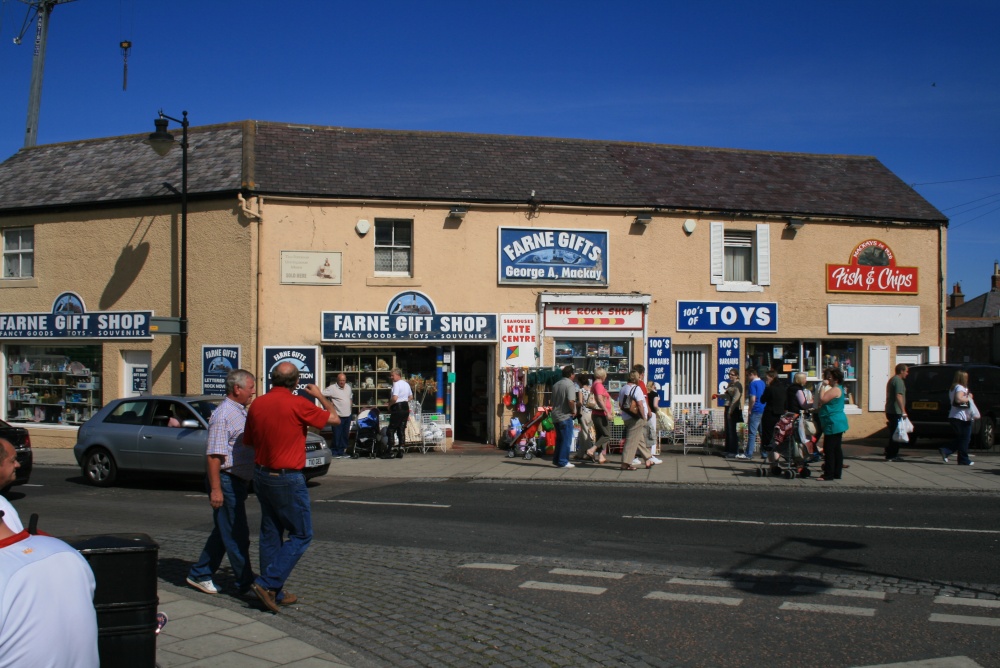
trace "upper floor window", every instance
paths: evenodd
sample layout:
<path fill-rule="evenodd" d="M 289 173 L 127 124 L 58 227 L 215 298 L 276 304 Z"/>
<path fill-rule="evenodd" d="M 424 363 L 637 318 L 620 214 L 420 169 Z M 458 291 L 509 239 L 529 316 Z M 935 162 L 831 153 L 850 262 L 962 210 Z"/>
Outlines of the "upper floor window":
<path fill-rule="evenodd" d="M 30 278 L 34 276 L 34 241 L 33 228 L 9 228 L 3 230 L 3 278 Z"/>
<path fill-rule="evenodd" d="M 742 230 L 726 230 L 723 222 L 711 222 L 711 283 L 716 286 L 718 291 L 743 292 L 763 291 L 763 286 L 770 284 L 770 264 L 769 225 L 765 223 L 756 225 L 756 229 L 752 231 Z"/>
<path fill-rule="evenodd" d="M 375 220 L 375 274 L 412 276 L 412 220 Z"/>

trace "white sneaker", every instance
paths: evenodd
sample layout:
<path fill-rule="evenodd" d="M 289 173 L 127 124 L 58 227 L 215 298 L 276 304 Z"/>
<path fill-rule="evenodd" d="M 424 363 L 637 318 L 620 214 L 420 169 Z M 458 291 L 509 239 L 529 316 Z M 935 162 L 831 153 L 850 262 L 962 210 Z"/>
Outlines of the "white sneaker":
<path fill-rule="evenodd" d="M 207 594 L 219 594 L 221 590 L 216 586 L 212 580 L 197 581 L 189 577 L 186 580 L 187 584 Z"/>
<path fill-rule="evenodd" d="M 745 460 L 751 459 L 746 454 L 740 453 L 736 455 L 736 459 Z"/>
<path fill-rule="evenodd" d="M 639 458 L 637 457 L 632 460 L 631 465 L 634 466 L 638 466 L 643 465 L 643 461 Z"/>
<path fill-rule="evenodd" d="M 651 461 L 654 465 L 657 464 L 662 464 L 662 460 L 655 456 L 652 456 L 649 461 Z"/>
<path fill-rule="evenodd" d="M 558 467 L 560 468 L 575 468 L 575 464 L 571 463 L 567 463 L 565 464 Z"/>

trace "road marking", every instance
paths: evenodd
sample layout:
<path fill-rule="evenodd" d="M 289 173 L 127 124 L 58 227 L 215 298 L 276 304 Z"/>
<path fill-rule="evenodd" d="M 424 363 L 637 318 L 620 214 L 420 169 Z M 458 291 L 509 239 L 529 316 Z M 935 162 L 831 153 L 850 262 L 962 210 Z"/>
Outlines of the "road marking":
<path fill-rule="evenodd" d="M 947 596 L 936 596 L 933 602 L 939 604 L 963 605 L 973 607 L 996 608 L 1000 608 L 1000 600 L 990 600 L 978 599 L 962 598 Z"/>
<path fill-rule="evenodd" d="M 25 487 L 42 487 L 45 485 L 39 484 L 24 483 L 22 486 Z"/>
<path fill-rule="evenodd" d="M 778 608 L 781 610 L 786 610 L 808 612 L 851 615 L 873 617 L 875 614 L 875 609 L 871 608 L 861 608 L 845 606 L 826 605 L 791 602 L 786 601 Z"/>
<path fill-rule="evenodd" d="M 601 587 L 586 586 L 532 581 L 527 581 L 518 586 L 519 588 L 554 591 L 595 595 L 603 594 L 608 589 Z"/>
<path fill-rule="evenodd" d="M 555 568 L 548 571 L 551 574 L 587 577 L 591 577 L 609 579 L 622 579 L 625 575 L 624 573 L 584 570 L 580 570 L 559 568 Z"/>
<path fill-rule="evenodd" d="M 657 591 L 653 591 L 643 597 L 646 599 L 663 600 L 681 602 L 686 602 L 738 606 L 742 603 L 743 599 L 739 598 L 713 596 L 681 594 Z"/>
<path fill-rule="evenodd" d="M 748 590 L 754 588 L 754 583 L 742 581 L 740 582 L 734 582 L 722 580 L 713 580 L 691 579 L 680 577 L 672 577 L 667 583 L 686 586 L 699 586 L 734 589 Z"/>
<path fill-rule="evenodd" d="M 885 600 L 885 592 L 862 590 L 854 590 L 838 588 L 830 588 L 818 586 L 807 586 L 803 585 L 794 587 L 792 591 L 796 592 L 816 594 L 821 594 L 844 597 L 867 598 Z"/>
<path fill-rule="evenodd" d="M 839 524 L 796 522 L 777 522 L 746 520 L 737 520 L 714 518 L 699 518 L 664 516 L 624 515 L 623 519 L 655 520 L 666 521 L 716 523 L 784 527 L 800 527 L 833 528 L 841 529 L 846 528 L 881 530 L 914 531 L 940 532 L 947 533 L 966 533 L 996 535 L 1000 535 L 1000 530 L 976 529 L 960 529 L 948 527 L 913 527 L 882 525 L 848 524 Z"/>
<path fill-rule="evenodd" d="M 469 563 L 460 565 L 459 568 L 482 569 L 490 570 L 511 571 L 515 570 L 519 566 L 514 564 L 490 563 Z"/>
<path fill-rule="evenodd" d="M 332 499 L 320 499 L 313 501 L 317 503 L 340 503 L 362 505 L 395 506 L 434 508 L 439 508 L 443 509 L 452 507 L 450 505 L 396 502 L 386 502 L 368 501 L 354 500 Z"/>
<path fill-rule="evenodd" d="M 971 625 L 989 626 L 1000 627 L 1000 618 L 975 617 L 971 616 L 932 613 L 929 618 L 929 622 L 953 623 Z"/>

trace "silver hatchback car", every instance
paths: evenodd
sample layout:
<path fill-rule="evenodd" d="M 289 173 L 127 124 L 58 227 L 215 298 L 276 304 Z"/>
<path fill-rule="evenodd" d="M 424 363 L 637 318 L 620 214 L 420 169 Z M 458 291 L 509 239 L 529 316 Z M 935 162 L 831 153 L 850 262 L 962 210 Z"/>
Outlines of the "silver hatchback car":
<path fill-rule="evenodd" d="M 79 428 L 74 454 L 88 483 L 100 486 L 111 486 L 122 473 L 171 474 L 185 476 L 205 475 L 208 421 L 223 399 L 220 395 L 187 396 L 156 395 L 117 399 L 110 402 Z M 304 473 L 306 480 L 326 474 L 330 467 L 331 453 L 322 436 L 309 432 L 306 441 L 306 466 Z"/>

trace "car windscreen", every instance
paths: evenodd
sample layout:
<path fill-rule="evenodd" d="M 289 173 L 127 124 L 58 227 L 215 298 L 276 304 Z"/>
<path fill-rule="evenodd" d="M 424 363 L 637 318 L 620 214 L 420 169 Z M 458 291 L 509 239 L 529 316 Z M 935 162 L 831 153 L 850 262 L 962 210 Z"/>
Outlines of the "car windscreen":
<path fill-rule="evenodd" d="M 152 402 L 145 400 L 137 400 L 135 401 L 122 401 L 104 418 L 104 422 L 111 423 L 140 425 L 146 423 L 146 415 L 150 408 Z"/>
<path fill-rule="evenodd" d="M 949 391 L 955 370 L 951 368 L 911 368 L 908 376 L 905 381 L 908 395 L 912 393 L 936 393 Z"/>
<path fill-rule="evenodd" d="M 207 422 L 210 420 L 212 414 L 221 403 L 222 399 L 220 396 L 219 398 L 194 400 L 188 402 L 191 407 Z"/>

